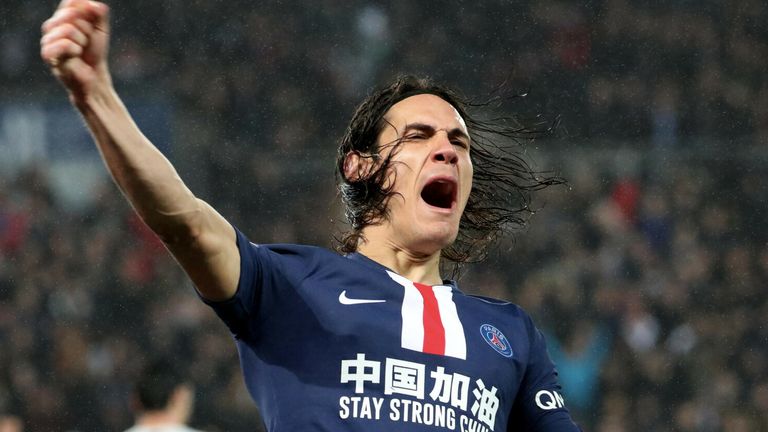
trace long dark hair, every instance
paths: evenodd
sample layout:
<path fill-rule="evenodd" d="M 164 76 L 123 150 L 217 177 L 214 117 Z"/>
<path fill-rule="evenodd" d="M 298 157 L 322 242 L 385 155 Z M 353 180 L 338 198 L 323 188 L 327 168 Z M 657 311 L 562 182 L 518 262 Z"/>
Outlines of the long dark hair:
<path fill-rule="evenodd" d="M 514 117 L 496 117 L 485 120 L 474 116 L 471 111 L 480 108 L 489 108 L 500 103 L 503 98 L 497 95 L 484 102 L 471 101 L 451 89 L 437 84 L 429 79 L 406 75 L 398 78 L 390 85 L 373 92 L 358 106 L 339 145 L 336 166 L 336 178 L 347 221 L 352 227 L 338 239 L 337 249 L 343 253 L 355 252 L 365 226 L 378 223 L 388 217 L 388 203 L 394 182 L 386 182 L 392 158 L 400 142 L 390 143 L 395 146 L 384 161 L 380 160 L 379 135 L 388 124 L 384 117 L 388 110 L 397 102 L 413 95 L 426 93 L 438 96 L 453 106 L 465 121 L 472 141 L 470 155 L 474 167 L 473 186 L 460 222 L 458 237 L 452 245 L 442 250 L 441 257 L 460 265 L 464 263 L 480 261 L 486 257 L 488 248 L 501 234 L 523 228 L 533 211 L 530 206 L 532 192 L 551 185 L 564 183 L 561 178 L 550 173 L 534 171 L 523 157 L 522 142 L 549 132 L 553 124 L 540 122 L 528 126 Z M 372 159 L 374 170 L 352 180 L 345 176 L 345 160 L 350 153 L 356 153 L 359 157 Z"/>

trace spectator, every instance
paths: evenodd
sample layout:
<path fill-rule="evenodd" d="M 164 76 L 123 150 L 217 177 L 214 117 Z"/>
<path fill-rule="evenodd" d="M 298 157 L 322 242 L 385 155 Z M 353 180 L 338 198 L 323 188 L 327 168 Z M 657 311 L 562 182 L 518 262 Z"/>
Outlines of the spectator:
<path fill-rule="evenodd" d="M 0 415 L 0 432 L 23 432 L 23 425 L 21 420 L 17 416 Z"/>
<path fill-rule="evenodd" d="M 182 366 L 163 360 L 159 360 L 148 365 L 135 385 L 134 394 L 134 401 L 136 417 L 135 425 L 125 432 L 200 432 L 188 427 L 187 423 L 192 414 L 194 402 L 194 392 L 192 384 L 180 372 Z"/>

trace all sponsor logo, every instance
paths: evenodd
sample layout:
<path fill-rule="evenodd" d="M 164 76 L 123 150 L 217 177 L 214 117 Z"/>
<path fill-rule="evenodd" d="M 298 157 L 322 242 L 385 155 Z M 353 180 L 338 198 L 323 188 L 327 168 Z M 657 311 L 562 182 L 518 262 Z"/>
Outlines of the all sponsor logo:
<path fill-rule="evenodd" d="M 439 365 L 433 369 L 422 363 L 387 357 L 381 361 L 368 358 L 365 353 L 357 353 L 356 358 L 341 360 L 340 383 L 349 385 L 351 392 L 339 398 L 339 419 L 358 419 L 427 425 L 451 431 L 470 432 L 494 432 L 497 415 L 501 402 L 497 387 L 485 383 L 482 379 L 474 379 L 468 376 L 447 370 Z M 374 387 L 373 395 L 368 392 Z M 380 394 L 383 386 L 383 398 Z"/>
<path fill-rule="evenodd" d="M 480 332 L 485 341 L 496 351 L 503 356 L 509 358 L 513 356 L 513 351 L 509 342 L 502 332 L 490 324 L 483 324 L 480 328 Z"/>

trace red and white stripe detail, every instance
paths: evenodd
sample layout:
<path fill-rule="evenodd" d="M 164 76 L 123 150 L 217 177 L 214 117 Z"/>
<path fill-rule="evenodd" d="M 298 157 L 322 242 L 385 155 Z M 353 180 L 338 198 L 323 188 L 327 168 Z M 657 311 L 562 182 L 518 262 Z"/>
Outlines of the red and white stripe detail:
<path fill-rule="evenodd" d="M 448 356 L 462 359 L 466 359 L 466 342 L 463 327 L 458 315 L 451 287 L 442 285 L 431 286 L 413 282 L 395 273 L 388 271 L 389 276 L 395 281 L 404 287 L 404 295 L 401 309 L 402 321 L 401 346 L 407 349 L 428 353 Z"/>

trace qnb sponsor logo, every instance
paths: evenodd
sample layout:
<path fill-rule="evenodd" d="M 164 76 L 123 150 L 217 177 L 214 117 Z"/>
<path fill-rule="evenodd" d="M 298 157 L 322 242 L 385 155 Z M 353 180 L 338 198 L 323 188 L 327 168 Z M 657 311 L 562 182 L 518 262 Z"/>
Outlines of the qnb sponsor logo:
<path fill-rule="evenodd" d="M 565 407 L 564 406 L 564 400 L 562 396 L 556 391 L 540 390 L 535 396 L 535 401 L 538 407 L 544 410 L 551 410 Z"/>

